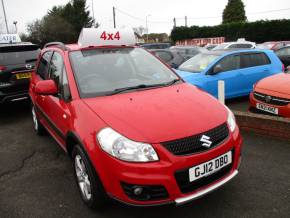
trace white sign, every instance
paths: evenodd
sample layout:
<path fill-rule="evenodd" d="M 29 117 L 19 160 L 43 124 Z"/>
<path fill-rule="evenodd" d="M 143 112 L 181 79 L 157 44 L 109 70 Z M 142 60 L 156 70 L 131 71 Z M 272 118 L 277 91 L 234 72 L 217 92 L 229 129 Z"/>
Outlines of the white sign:
<path fill-rule="evenodd" d="M 136 45 L 136 40 L 133 29 L 130 28 L 112 29 L 90 28 L 83 28 L 81 32 L 78 40 L 78 44 L 82 47 L 95 46 L 123 46 L 121 45 L 131 46 Z"/>
<path fill-rule="evenodd" d="M 21 40 L 18 34 L 0 34 L 0 44 L 7 43 L 17 43 L 21 42 Z"/>

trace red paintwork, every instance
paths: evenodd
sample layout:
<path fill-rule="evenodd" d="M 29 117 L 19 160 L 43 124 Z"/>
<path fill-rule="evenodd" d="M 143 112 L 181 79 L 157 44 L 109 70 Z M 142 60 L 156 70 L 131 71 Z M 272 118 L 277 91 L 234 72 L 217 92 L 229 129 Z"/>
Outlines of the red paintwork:
<path fill-rule="evenodd" d="M 46 120 L 39 114 L 40 120 L 64 150 L 67 150 L 66 139 L 68 132 L 74 132 L 79 138 L 102 182 L 107 193 L 124 202 L 142 205 L 170 202 L 177 198 L 183 197 L 193 193 L 185 195 L 180 192 L 174 177 L 174 172 L 212 159 L 234 148 L 234 161 L 231 173 L 238 168 L 242 140 L 238 128 L 229 136 L 228 140 L 221 145 L 206 152 L 187 156 L 174 156 L 158 143 L 193 135 L 210 129 L 227 121 L 227 110 L 214 98 L 194 86 L 184 83 L 168 87 L 125 93 L 109 96 L 86 99 L 80 99 L 68 56 L 69 51 L 63 51 L 55 47 L 51 47 L 43 50 L 42 54 L 47 50 L 53 50 L 58 52 L 63 56 L 72 97 L 72 101 L 66 102 L 54 96 L 39 96 L 34 91 L 36 83 L 41 80 L 39 76 L 33 73 L 29 92 L 33 103 L 39 107 L 59 130 L 64 137 L 60 137 L 48 124 Z M 105 153 L 100 147 L 96 139 L 96 134 L 103 128 L 108 126 L 132 140 L 151 143 L 158 154 L 160 160 L 152 163 L 130 163 L 118 160 Z M 169 194 L 169 199 L 161 201 L 148 201 L 142 202 L 132 200 L 127 197 L 121 188 L 120 181 L 134 184 L 161 185 L 165 186 Z M 80 49 L 77 45 L 69 45 L 70 49 L 75 50 Z"/>
<path fill-rule="evenodd" d="M 254 91 L 271 96 L 273 96 L 286 99 L 290 99 L 290 74 L 285 73 L 281 73 L 276 75 L 265 78 L 261 80 L 255 85 L 254 90 Z M 290 104 L 289 104 L 285 106 L 282 106 L 270 105 L 279 109 L 279 115 L 285 117 L 290 117 Z M 258 103 L 267 104 L 254 98 L 254 96 L 252 92 L 250 95 L 250 103 L 251 107 L 255 108 L 256 107 L 256 103 Z"/>
<path fill-rule="evenodd" d="M 52 80 L 42 80 L 44 81 L 40 81 L 36 83 L 35 88 L 35 93 L 39 95 L 53 95 L 57 94 L 58 90 L 57 91 L 57 87 L 54 81 Z"/>

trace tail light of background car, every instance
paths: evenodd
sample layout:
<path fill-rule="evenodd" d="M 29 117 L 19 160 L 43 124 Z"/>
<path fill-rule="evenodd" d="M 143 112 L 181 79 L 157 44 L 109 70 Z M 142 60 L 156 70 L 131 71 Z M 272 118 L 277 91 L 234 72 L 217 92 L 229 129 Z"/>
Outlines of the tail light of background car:
<path fill-rule="evenodd" d="M 285 72 L 285 66 L 286 65 L 282 64 L 282 72 Z"/>

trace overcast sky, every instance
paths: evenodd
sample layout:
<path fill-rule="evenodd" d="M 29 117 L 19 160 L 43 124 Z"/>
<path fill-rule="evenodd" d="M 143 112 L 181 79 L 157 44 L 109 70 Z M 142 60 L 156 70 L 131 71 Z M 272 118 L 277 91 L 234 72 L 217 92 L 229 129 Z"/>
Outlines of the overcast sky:
<path fill-rule="evenodd" d="M 215 25 L 221 23 L 221 19 L 222 12 L 228 0 L 152 0 L 108 0 L 102 1 L 98 0 L 87 0 L 88 8 L 91 12 L 92 1 L 94 5 L 95 18 L 103 27 L 113 25 L 112 12 L 113 5 L 121 11 L 116 10 L 116 16 L 117 26 L 128 25 L 133 27 L 142 26 L 146 27 L 146 16 L 148 16 L 148 21 L 149 32 L 165 32 L 170 33 L 173 25 L 173 18 L 183 18 L 183 19 L 177 19 L 177 25 L 184 25 L 184 20 L 184 16 L 188 16 L 188 25 Z M 25 32 L 27 24 L 45 15 L 50 8 L 55 5 L 62 5 L 70 1 L 68 0 L 3 0 L 5 5 L 8 22 L 11 30 L 14 30 L 13 21 L 17 21 L 17 24 L 19 32 Z M 290 19 L 290 0 L 243 0 L 245 5 L 246 13 L 249 21 L 253 21 L 263 19 L 281 19 L 283 18 Z M 4 19 L 2 7 L 0 9 L 0 28 L 4 28 Z M 124 12 L 134 17 L 127 16 L 121 12 Z M 255 12 L 273 11 L 265 13 L 257 13 Z M 288 10 L 274 11 L 280 9 L 286 9 Z"/>

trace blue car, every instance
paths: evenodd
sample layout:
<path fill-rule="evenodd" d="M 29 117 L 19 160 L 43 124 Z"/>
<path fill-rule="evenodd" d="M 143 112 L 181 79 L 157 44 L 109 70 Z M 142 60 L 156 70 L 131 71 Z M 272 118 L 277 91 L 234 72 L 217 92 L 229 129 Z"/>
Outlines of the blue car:
<path fill-rule="evenodd" d="M 201 53 L 188 60 L 181 65 L 179 67 L 176 71 L 184 80 L 206 91 L 216 97 L 218 96 L 218 81 L 221 80 L 225 81 L 225 98 L 228 99 L 248 95 L 252 90 L 255 83 L 263 78 L 276 74 L 281 73 L 283 67 L 281 62 L 274 52 L 270 50 L 237 50 L 233 51 L 223 50 L 218 50 L 216 51 L 209 51 Z"/>

